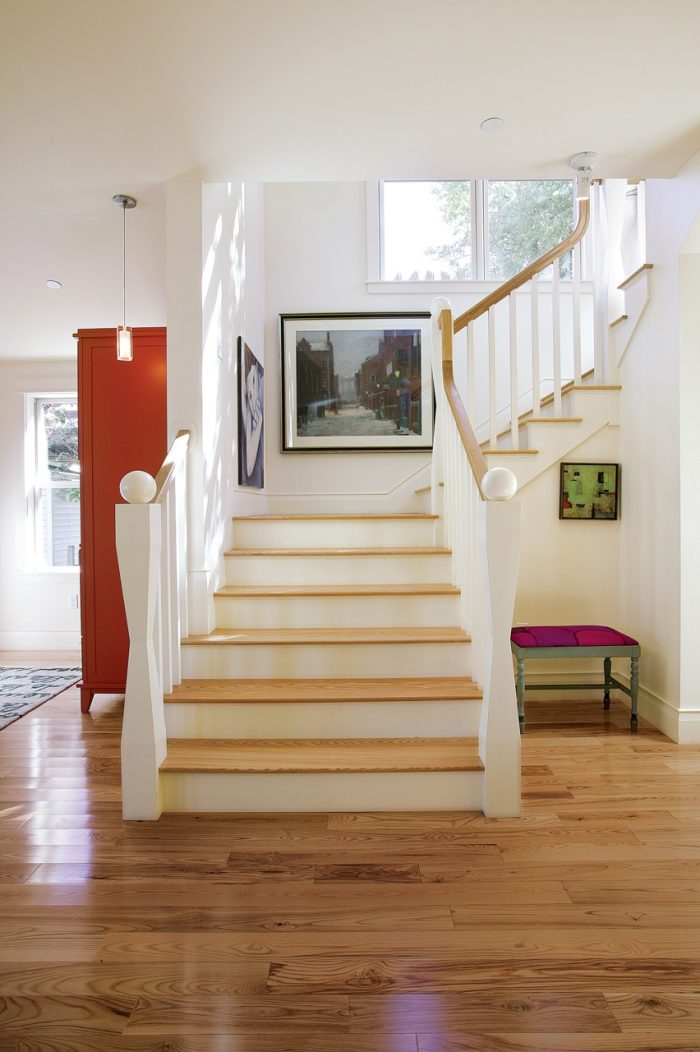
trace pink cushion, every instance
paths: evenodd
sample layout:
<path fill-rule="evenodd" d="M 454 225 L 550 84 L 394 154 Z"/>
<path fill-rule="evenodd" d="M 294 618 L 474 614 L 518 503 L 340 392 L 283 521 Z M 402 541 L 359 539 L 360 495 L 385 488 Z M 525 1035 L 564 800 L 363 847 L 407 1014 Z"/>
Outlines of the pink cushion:
<path fill-rule="evenodd" d="M 511 640 L 518 646 L 524 648 L 550 647 L 601 646 L 613 647 L 638 645 L 638 640 L 606 626 L 590 625 L 571 625 L 569 626 L 531 626 L 514 628 L 511 632 Z"/>

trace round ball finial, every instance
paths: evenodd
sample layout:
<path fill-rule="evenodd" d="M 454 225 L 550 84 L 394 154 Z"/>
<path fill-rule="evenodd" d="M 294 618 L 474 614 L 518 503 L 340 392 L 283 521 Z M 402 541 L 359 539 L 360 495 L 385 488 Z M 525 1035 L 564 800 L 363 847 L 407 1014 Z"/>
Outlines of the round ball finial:
<path fill-rule="evenodd" d="M 156 483 L 154 478 L 145 471 L 137 470 L 124 475 L 120 483 L 120 494 L 128 504 L 147 504 L 151 502 L 156 492 Z"/>
<path fill-rule="evenodd" d="M 517 479 L 512 471 L 504 467 L 495 467 L 486 472 L 481 481 L 481 490 L 486 499 L 492 501 L 508 501 L 515 495 L 518 486 Z"/>

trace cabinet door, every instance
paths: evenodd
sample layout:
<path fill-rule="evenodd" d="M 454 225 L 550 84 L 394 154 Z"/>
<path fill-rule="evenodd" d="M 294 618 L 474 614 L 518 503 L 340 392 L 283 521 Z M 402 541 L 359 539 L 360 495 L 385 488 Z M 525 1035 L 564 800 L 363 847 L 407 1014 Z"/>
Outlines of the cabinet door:
<path fill-rule="evenodd" d="M 116 330 L 84 330 L 78 333 L 79 454 L 81 469 L 81 592 L 83 651 L 83 700 L 88 692 L 125 690 L 128 639 L 115 546 L 115 504 L 120 503 L 119 484 L 124 474 L 136 468 L 156 474 L 167 452 L 166 385 L 166 329 L 134 329 L 133 334 L 134 355 L 131 363 L 116 360 Z"/>

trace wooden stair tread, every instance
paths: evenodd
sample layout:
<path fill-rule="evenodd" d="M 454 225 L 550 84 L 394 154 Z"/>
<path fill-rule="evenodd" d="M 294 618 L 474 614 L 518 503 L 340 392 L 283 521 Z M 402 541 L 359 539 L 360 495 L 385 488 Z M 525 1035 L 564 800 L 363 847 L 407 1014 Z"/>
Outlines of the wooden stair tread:
<path fill-rule="evenodd" d="M 346 702 L 399 701 L 463 700 L 481 699 L 482 693 L 475 682 L 467 677 L 413 677 L 409 678 L 331 679 L 263 679 L 253 680 L 199 679 L 185 680 L 163 699 L 168 703 L 189 702 Z"/>
<path fill-rule="evenodd" d="M 577 424 L 583 422 L 583 417 L 538 417 L 530 416 L 520 422 L 519 426 L 524 427 L 532 423 L 559 424 Z M 503 433 L 508 434 L 509 430 Z"/>
<path fill-rule="evenodd" d="M 459 589 L 450 583 L 431 583 L 404 584 L 310 585 L 225 585 L 214 593 L 216 597 L 278 597 L 297 596 L 306 597 L 321 596 L 325 597 L 400 596 L 460 595 Z"/>
<path fill-rule="evenodd" d="M 225 552 L 225 556 L 327 556 L 397 556 L 442 555 L 451 554 L 451 549 L 443 547 L 425 546 L 408 546 L 406 547 L 367 547 L 363 548 L 347 547 L 299 548 L 233 548 Z"/>
<path fill-rule="evenodd" d="M 466 643 L 471 639 L 460 627 L 440 627 L 306 628 L 293 629 L 287 628 L 267 628 L 245 629 L 220 627 L 205 635 L 192 635 L 182 640 L 182 645 L 206 646 L 212 645 L 319 644 L 453 643 Z"/>
<path fill-rule="evenodd" d="M 395 520 L 407 521 L 416 520 L 434 520 L 438 518 L 437 514 L 427 513 L 407 513 L 375 513 L 321 514 L 266 514 L 243 516 L 233 516 L 233 522 L 260 521 L 334 521 Z"/>
<path fill-rule="evenodd" d="M 216 773 L 326 773 L 483 771 L 483 766 L 479 758 L 477 740 L 470 738 L 418 738 L 412 739 L 310 739 L 273 740 L 169 739 L 167 757 L 159 769 L 163 772 Z"/>

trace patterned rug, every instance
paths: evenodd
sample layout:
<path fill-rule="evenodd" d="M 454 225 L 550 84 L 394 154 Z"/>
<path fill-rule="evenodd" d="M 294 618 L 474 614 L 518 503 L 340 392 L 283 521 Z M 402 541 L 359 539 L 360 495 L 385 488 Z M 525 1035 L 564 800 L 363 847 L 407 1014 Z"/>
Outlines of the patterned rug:
<path fill-rule="evenodd" d="M 80 680 L 82 673 L 81 667 L 60 667 L 32 668 L 0 667 L 0 730 L 63 691 Z"/>

